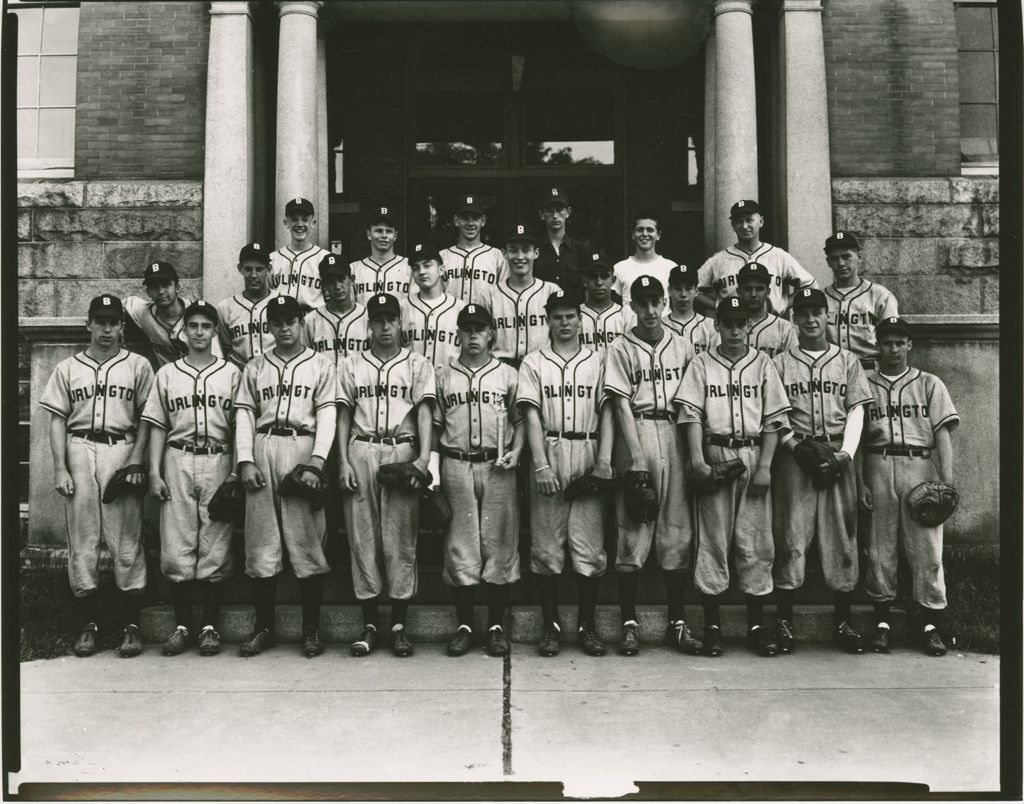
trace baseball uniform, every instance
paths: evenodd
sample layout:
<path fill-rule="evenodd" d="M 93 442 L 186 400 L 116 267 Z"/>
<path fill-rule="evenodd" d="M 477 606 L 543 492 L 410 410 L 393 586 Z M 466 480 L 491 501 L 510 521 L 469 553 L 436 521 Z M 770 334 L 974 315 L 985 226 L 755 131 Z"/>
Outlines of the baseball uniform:
<path fill-rule="evenodd" d="M 233 403 L 241 375 L 239 367 L 218 357 L 205 368 L 196 369 L 184 357 L 158 370 L 142 415 L 143 419 L 167 433 L 161 473 L 171 497 L 160 504 L 161 571 L 168 580 L 177 583 L 194 580 L 221 581 L 232 573 L 231 541 L 234 523 L 211 521 L 207 510 L 211 497 L 234 469 L 233 428 Z"/>
<path fill-rule="evenodd" d="M 277 492 L 280 482 L 299 464 L 308 464 L 314 455 L 326 459 L 333 442 L 336 424 L 335 403 L 335 364 L 331 357 L 304 347 L 296 356 L 285 361 L 272 350 L 255 358 L 245 366 L 235 398 L 236 423 L 236 458 L 238 463 L 252 461 L 267 483 L 264 487 L 246 494 L 245 523 L 246 574 L 254 578 L 271 578 L 283 570 L 283 550 L 287 552 L 295 576 L 300 579 L 330 572 L 324 553 L 326 533 L 324 510 L 314 512 L 306 499 L 294 496 L 280 497 Z"/>
<path fill-rule="evenodd" d="M 825 289 L 828 305 L 828 322 L 827 335 L 829 342 L 853 352 L 861 360 L 862 366 L 869 370 L 874 368 L 878 355 L 875 327 L 883 318 L 898 316 L 898 304 L 894 295 L 882 286 L 862 278 L 856 287 L 842 288 L 831 285 Z"/>
<path fill-rule="evenodd" d="M 475 303 L 488 305 L 490 293 L 500 280 L 508 276 L 508 270 L 503 251 L 492 246 L 481 244 L 468 251 L 456 244 L 441 250 L 446 280 L 446 291 L 466 303 Z"/>
<path fill-rule="evenodd" d="M 332 312 L 325 306 L 313 310 L 304 317 L 304 330 L 305 344 L 318 353 L 328 353 L 327 356 L 335 360 L 370 348 L 368 324 L 365 307 L 357 302 L 351 310 L 342 315 Z"/>
<path fill-rule="evenodd" d="M 422 403 L 432 404 L 436 398 L 436 379 L 434 370 L 426 358 L 401 347 L 396 356 L 382 363 L 370 350 L 339 359 L 336 396 L 338 405 L 350 408 L 353 418 L 347 458 L 357 478 L 358 490 L 345 494 L 343 502 L 345 520 L 352 560 L 352 573 L 355 595 L 361 601 L 385 594 L 393 600 L 407 600 L 414 596 L 417 588 L 416 542 L 418 533 L 419 495 L 379 486 L 376 473 L 381 465 L 394 462 L 410 462 L 418 458 L 416 407 Z"/>
<path fill-rule="evenodd" d="M 746 254 L 734 246 L 721 250 L 708 258 L 698 271 L 698 287 L 711 288 L 718 299 L 736 295 L 737 287 L 736 278 L 740 268 L 747 263 L 758 263 L 765 266 L 771 276 L 769 291 L 771 310 L 777 314 L 784 314 L 788 308 L 790 297 L 796 288 L 787 287 L 787 283 L 794 283 L 801 287 L 817 287 L 816 281 L 787 251 L 768 243 L 762 243 L 753 253 Z"/>
<path fill-rule="evenodd" d="M 350 263 L 353 281 L 353 289 L 358 303 L 365 305 L 367 299 L 380 293 L 389 293 L 403 300 L 410 293 L 411 277 L 409 262 L 405 257 L 395 255 L 387 262 L 380 264 L 369 257 Z"/>
<path fill-rule="evenodd" d="M 417 292 L 402 300 L 402 343 L 410 350 L 427 358 L 435 370 L 447 365 L 452 358 L 457 358 L 459 354 L 458 313 L 466 303 L 447 292 L 437 299 L 427 300 Z"/>
<path fill-rule="evenodd" d="M 636 260 L 632 256 L 616 263 L 614 267 L 614 280 L 613 291 L 620 294 L 623 306 L 628 310 L 631 300 L 631 286 L 636 279 L 643 275 L 652 276 L 658 279 L 664 287 L 668 287 L 670 270 L 677 264 L 673 261 L 660 255 L 655 260 L 647 262 L 640 262 Z"/>
<path fill-rule="evenodd" d="M 275 292 L 280 295 L 289 295 L 295 297 L 304 308 L 311 309 L 325 305 L 321 290 L 321 281 L 318 270 L 320 260 L 330 252 L 317 245 L 313 245 L 298 254 L 285 245 L 271 254 L 271 273 L 281 280 Z"/>
<path fill-rule="evenodd" d="M 797 328 L 789 321 L 768 311 L 765 317 L 757 321 L 750 320 L 746 344 L 763 352 L 770 358 L 782 353 L 798 345 L 799 338 Z M 712 342 L 715 346 L 720 342 L 717 337 Z"/>
<path fill-rule="evenodd" d="M 725 485 L 714 493 L 697 495 L 695 585 L 702 594 L 720 595 L 729 588 L 729 554 L 733 557 L 740 590 L 747 594 L 761 596 L 771 592 L 774 551 L 771 527 L 772 516 L 770 495 L 753 496 L 746 493 L 760 459 L 761 441 L 763 433 L 788 430 L 789 403 L 777 371 L 766 354 L 754 349 L 732 363 L 716 345 L 690 362 L 674 400 L 680 405 L 678 420 L 679 424 L 700 423 L 703 430 L 705 460 L 710 464 L 739 458 L 746 467 L 746 475 Z"/>
<path fill-rule="evenodd" d="M 158 367 L 173 362 L 187 353 L 187 344 L 184 331 L 184 323 L 181 315 L 170 323 L 157 315 L 155 303 L 133 296 L 128 296 L 124 301 L 125 312 L 132 321 L 144 334 L 152 346 Z M 212 348 L 214 356 L 223 355 L 219 344 L 215 339 Z M 182 305 L 182 313 L 191 303 L 188 299 L 178 297 Z"/>
<path fill-rule="evenodd" d="M 630 311 L 626 309 L 620 304 L 612 302 L 610 306 L 603 311 L 599 312 L 584 304 L 580 306 L 581 323 L 580 330 L 580 343 L 584 346 L 597 352 L 603 357 L 609 346 L 628 329 Z"/>
<path fill-rule="evenodd" d="M 115 583 L 123 591 L 141 591 L 146 586 L 146 567 L 141 536 L 142 516 L 142 498 L 133 494 L 123 494 L 110 504 L 101 504 L 100 499 L 113 474 L 125 465 L 132 452 L 137 424 L 154 378 L 153 369 L 144 357 L 121 348 L 115 355 L 99 364 L 84 351 L 58 362 L 40 397 L 39 404 L 53 415 L 65 420 L 67 429 L 66 464 L 74 485 L 74 494 L 65 498 L 68 539 L 68 574 L 73 595 L 82 597 L 96 591 L 99 581 L 98 560 L 102 541 L 113 559 Z"/>
<path fill-rule="evenodd" d="M 623 397 L 629 401 L 646 466 L 658 495 L 659 513 L 655 523 L 635 523 L 626 514 L 622 488 L 616 492 L 616 509 L 619 537 L 615 568 L 619 571 L 640 571 L 653 544 L 659 567 L 666 571 L 690 569 L 692 560 L 693 522 L 684 486 L 684 446 L 676 428 L 674 398 L 686 368 L 694 356 L 692 346 L 670 330 L 664 328 L 661 340 L 653 346 L 628 330 L 608 348 L 605 360 L 605 394 Z M 618 437 L 614 449 L 616 469 L 620 475 L 631 469 L 623 438 Z"/>
<path fill-rule="evenodd" d="M 506 276 L 497 283 L 483 304 L 489 307 L 495 323 L 496 335 L 493 351 L 494 356 L 516 365 L 529 353 L 535 351 L 548 343 L 549 335 L 545 305 L 550 295 L 560 290 L 557 285 L 534 278 L 529 286 L 522 290 L 512 289 Z"/>
<path fill-rule="evenodd" d="M 668 309 L 662 319 L 663 325 L 691 344 L 695 355 L 707 350 L 710 346 L 717 342 L 717 334 L 714 319 L 693 311 L 688 319 L 679 318 Z"/>
<path fill-rule="evenodd" d="M 240 367 L 243 367 L 254 358 L 271 350 L 275 343 L 274 337 L 271 333 L 266 316 L 267 303 L 278 294 L 271 292 L 262 299 L 252 302 L 241 293 L 223 300 L 217 304 L 220 324 L 218 328 L 220 340 L 228 347 L 227 358 Z"/>

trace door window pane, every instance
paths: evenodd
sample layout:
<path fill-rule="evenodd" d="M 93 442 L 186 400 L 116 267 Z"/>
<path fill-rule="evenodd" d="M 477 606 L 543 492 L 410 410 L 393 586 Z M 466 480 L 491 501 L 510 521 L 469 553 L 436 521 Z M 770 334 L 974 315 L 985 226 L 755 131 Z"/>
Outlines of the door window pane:
<path fill-rule="evenodd" d="M 997 100 L 996 91 L 995 54 L 991 52 L 959 52 L 960 87 L 960 103 L 972 103 L 989 102 L 993 103 Z"/>
<path fill-rule="evenodd" d="M 995 105 L 985 105 L 963 104 L 961 108 L 961 148 L 963 161 L 992 161 L 998 154 L 998 123 Z"/>
<path fill-rule="evenodd" d="M 17 110 L 17 123 L 18 131 L 17 154 L 18 158 L 26 158 L 30 159 L 36 157 L 36 146 L 38 131 L 38 110 L 34 108 Z"/>
<path fill-rule="evenodd" d="M 609 91 L 566 91 L 555 93 L 538 93 L 525 99 L 524 126 L 525 163 L 529 166 L 550 165 L 611 165 L 615 163 L 614 142 L 614 95 Z"/>
<path fill-rule="evenodd" d="M 504 111 L 501 99 L 497 94 L 477 93 L 447 93 L 440 92 L 418 94 L 415 103 L 415 165 L 419 167 L 434 166 L 490 166 L 503 164 Z"/>
<path fill-rule="evenodd" d="M 43 8 L 26 8 L 15 10 L 19 21 L 18 42 L 18 51 L 19 55 L 39 53 Z"/>
<path fill-rule="evenodd" d="M 998 165 L 999 85 L 998 56 L 998 10 L 996 4 L 962 4 L 955 7 L 958 38 L 958 50 L 961 154 L 962 162 L 980 164 L 986 167 Z"/>
<path fill-rule="evenodd" d="M 17 107 L 35 106 L 38 104 L 39 80 L 38 70 L 39 66 L 38 56 L 24 56 L 17 59 L 17 67 L 18 72 L 17 81 Z"/>
<path fill-rule="evenodd" d="M 76 56 L 45 56 L 41 58 L 40 93 L 39 106 L 74 106 L 76 95 Z"/>
<path fill-rule="evenodd" d="M 67 8 L 57 9 L 47 9 L 43 19 L 41 49 L 42 54 L 76 54 L 79 17 L 79 8 Z"/>
<path fill-rule="evenodd" d="M 51 109 L 41 108 L 39 112 L 39 133 L 38 158 L 72 158 L 74 154 L 74 128 L 75 110 L 63 108 Z"/>
<path fill-rule="evenodd" d="M 979 49 L 993 49 L 995 44 L 991 9 L 985 6 L 961 6 L 956 7 L 956 23 L 960 49 L 964 50 Z"/>

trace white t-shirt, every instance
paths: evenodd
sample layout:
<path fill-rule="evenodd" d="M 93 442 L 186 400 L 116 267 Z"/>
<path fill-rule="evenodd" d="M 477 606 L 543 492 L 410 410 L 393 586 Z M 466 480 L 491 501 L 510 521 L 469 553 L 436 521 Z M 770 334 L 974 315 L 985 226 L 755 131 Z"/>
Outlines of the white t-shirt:
<path fill-rule="evenodd" d="M 621 295 L 624 307 L 628 307 L 631 298 L 630 293 L 631 284 L 639 277 L 645 275 L 653 276 L 661 281 L 665 289 L 667 299 L 669 275 L 671 270 L 678 263 L 659 255 L 656 260 L 648 262 L 638 262 L 632 256 L 615 264 L 614 269 L 615 279 L 613 289 Z"/>

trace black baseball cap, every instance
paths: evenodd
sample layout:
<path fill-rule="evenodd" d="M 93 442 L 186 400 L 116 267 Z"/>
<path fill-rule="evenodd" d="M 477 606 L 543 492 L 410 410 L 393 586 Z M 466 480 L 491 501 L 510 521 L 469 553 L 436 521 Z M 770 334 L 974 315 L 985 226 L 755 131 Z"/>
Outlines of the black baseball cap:
<path fill-rule="evenodd" d="M 660 280 L 655 277 L 647 275 L 642 275 L 632 282 L 630 289 L 630 295 L 631 299 L 636 300 L 642 298 L 659 298 L 664 297 L 665 293 L 664 287 Z"/>
<path fill-rule="evenodd" d="M 720 301 L 716 308 L 716 319 L 720 319 L 749 320 L 749 311 L 746 305 L 737 297 L 731 296 Z"/>
<path fill-rule="evenodd" d="M 578 266 L 577 270 L 585 274 L 593 274 L 602 272 L 603 269 L 610 273 L 614 273 L 614 263 L 607 255 L 602 252 L 592 252 L 583 257 Z"/>
<path fill-rule="evenodd" d="M 483 215 L 485 212 L 484 208 L 478 196 L 470 195 L 460 197 L 455 209 L 455 214 L 466 212 L 471 212 Z"/>
<path fill-rule="evenodd" d="M 397 298 L 390 294 L 384 293 L 370 297 L 365 304 L 367 315 L 369 320 L 386 315 L 401 316 L 401 310 L 399 302 Z"/>
<path fill-rule="evenodd" d="M 538 209 L 543 209 L 547 207 L 559 205 L 564 206 L 570 206 L 570 201 L 568 195 L 564 189 L 557 187 L 550 187 L 539 197 L 538 204 Z"/>
<path fill-rule="evenodd" d="M 109 294 L 101 294 L 91 300 L 88 310 L 88 317 L 90 320 L 96 317 L 105 317 L 119 319 L 123 318 L 124 312 L 123 304 L 119 297 Z"/>
<path fill-rule="evenodd" d="M 792 308 L 795 309 L 821 307 L 827 309 L 828 305 L 827 298 L 824 292 L 817 288 L 806 287 L 798 290 L 792 302 Z"/>
<path fill-rule="evenodd" d="M 147 286 L 153 283 L 161 283 L 168 280 L 178 281 L 179 277 L 175 269 L 169 262 L 161 261 L 149 263 L 144 272 L 143 279 L 143 284 Z"/>
<path fill-rule="evenodd" d="M 431 239 L 427 238 L 414 243 L 407 258 L 410 266 L 417 262 L 425 260 L 432 259 L 439 263 L 443 262 L 436 243 Z"/>
<path fill-rule="evenodd" d="M 832 249 L 847 248 L 859 251 L 861 247 L 859 242 L 853 233 L 845 231 L 837 231 L 828 237 L 825 243 L 824 250 L 826 253 Z"/>
<path fill-rule="evenodd" d="M 582 300 L 577 293 L 570 290 L 559 289 L 559 290 L 548 295 L 545 305 L 545 310 L 549 311 L 555 307 L 563 306 L 573 307 L 578 309 L 582 304 Z"/>
<path fill-rule="evenodd" d="M 384 223 L 392 227 L 397 229 L 397 224 L 394 215 L 394 211 L 392 207 L 385 205 L 378 205 L 373 211 L 367 225 L 371 227 L 380 223 Z"/>
<path fill-rule="evenodd" d="M 299 303 L 295 297 L 288 295 L 279 295 L 270 300 L 265 308 L 267 318 L 276 320 L 281 319 L 300 316 L 302 315 L 302 309 Z"/>
<path fill-rule="evenodd" d="M 343 258 L 333 253 L 328 253 L 320 261 L 318 267 L 318 271 L 321 278 L 331 276 L 350 277 L 352 274 L 349 262 Z"/>
<path fill-rule="evenodd" d="M 504 241 L 506 245 L 516 242 L 526 242 L 534 245 L 538 245 L 539 241 L 534 230 L 529 224 L 520 223 L 514 225 L 507 234 Z"/>
<path fill-rule="evenodd" d="M 762 264 L 755 262 L 747 262 L 739 270 L 737 274 L 737 284 L 740 285 L 748 281 L 759 281 L 770 287 L 771 283 L 771 276 L 767 268 Z"/>
<path fill-rule="evenodd" d="M 493 319 L 488 308 L 482 305 L 476 304 L 468 304 L 460 310 L 457 319 L 457 326 L 461 328 L 473 324 L 481 324 L 493 329 L 494 325 Z"/>
<path fill-rule="evenodd" d="M 674 266 L 670 271 L 668 282 L 670 286 L 687 285 L 691 285 L 696 286 L 698 282 L 697 269 L 690 269 L 687 265 L 680 264 Z"/>
<path fill-rule="evenodd" d="M 897 316 L 883 318 L 875 327 L 876 338 L 881 336 L 884 332 L 897 332 L 905 334 L 908 338 L 912 336 L 910 328 L 906 321 L 902 318 Z"/>
<path fill-rule="evenodd" d="M 216 326 L 219 322 L 219 315 L 215 306 L 204 300 L 199 299 L 193 302 L 186 308 L 183 314 L 183 322 L 188 322 L 193 316 L 200 315 L 206 316 Z"/>
<path fill-rule="evenodd" d="M 295 197 L 287 202 L 285 206 L 285 216 L 292 214 L 297 214 L 314 215 L 314 207 L 311 201 L 302 197 Z"/>
<path fill-rule="evenodd" d="M 254 259 L 266 263 L 270 263 L 270 251 L 264 246 L 256 241 L 243 246 L 239 254 L 239 264 L 248 259 Z"/>
<path fill-rule="evenodd" d="M 754 213 L 762 213 L 759 203 L 755 200 L 747 199 L 743 199 L 732 205 L 730 212 L 730 219 L 743 216 Z"/>

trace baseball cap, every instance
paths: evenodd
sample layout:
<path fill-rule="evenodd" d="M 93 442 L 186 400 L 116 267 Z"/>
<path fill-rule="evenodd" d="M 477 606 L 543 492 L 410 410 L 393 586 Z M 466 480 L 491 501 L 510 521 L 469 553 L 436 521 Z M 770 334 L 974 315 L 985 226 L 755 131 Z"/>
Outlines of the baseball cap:
<path fill-rule="evenodd" d="M 737 285 L 742 284 L 746 281 L 756 280 L 762 282 L 770 287 L 771 283 L 771 276 L 766 267 L 762 264 L 755 262 L 747 262 L 739 270 L 737 274 Z"/>
<path fill-rule="evenodd" d="M 281 319 L 300 316 L 302 315 L 302 309 L 295 297 L 288 295 L 279 295 L 270 300 L 265 309 L 267 318 L 276 320 Z"/>
<path fill-rule="evenodd" d="M 792 302 L 792 307 L 794 310 L 804 308 L 822 307 L 827 309 L 828 305 L 827 298 L 824 292 L 820 289 L 807 287 L 798 290 Z"/>
<path fill-rule="evenodd" d="M 350 265 L 348 261 L 341 257 L 332 253 L 328 253 L 320 261 L 318 267 L 318 271 L 321 278 L 332 275 L 343 277 L 348 277 L 352 275 Z"/>
<path fill-rule="evenodd" d="M 365 305 L 367 313 L 368 319 L 373 319 L 385 315 L 401 316 L 401 309 L 397 297 L 386 293 L 373 296 L 368 299 Z"/>
<path fill-rule="evenodd" d="M 168 280 L 172 280 L 177 281 L 179 278 L 177 272 L 169 262 L 157 261 L 149 264 L 144 271 L 143 280 L 143 284 L 147 286 L 152 283 L 161 283 Z"/>
<path fill-rule="evenodd" d="M 570 206 L 570 201 L 568 195 L 563 188 L 555 187 L 550 187 L 539 197 L 538 204 L 538 208 L 542 209 L 546 207 L 555 205 Z"/>
<path fill-rule="evenodd" d="M 485 211 L 480 201 L 478 196 L 470 195 L 460 197 L 455 209 L 456 214 L 464 212 L 471 212 L 483 215 Z"/>
<path fill-rule="evenodd" d="M 487 307 L 477 304 L 468 304 L 460 310 L 457 319 L 457 326 L 461 328 L 475 323 L 484 325 L 493 329 L 494 325 L 493 319 L 490 312 Z"/>
<path fill-rule="evenodd" d="M 91 300 L 88 311 L 88 318 L 91 319 L 98 316 L 101 316 L 119 319 L 123 317 L 124 311 L 123 304 L 119 297 L 109 294 L 101 294 Z"/>
<path fill-rule="evenodd" d="M 732 205 L 730 212 L 730 219 L 754 213 L 761 213 L 762 211 L 757 201 L 749 199 L 743 199 Z"/>
<path fill-rule="evenodd" d="M 696 269 L 691 269 L 685 265 L 680 264 L 673 267 L 670 271 L 668 282 L 670 286 L 685 285 L 696 285 L 698 281 Z"/>
<path fill-rule="evenodd" d="M 747 306 L 736 297 L 727 297 L 719 302 L 716 308 L 716 319 L 728 318 L 730 319 L 749 320 L 749 312 Z"/>
<path fill-rule="evenodd" d="M 527 224 L 520 223 L 513 226 L 507 234 L 504 241 L 506 245 L 515 242 L 527 242 L 537 246 L 539 242 L 535 232 L 531 226 Z"/>
<path fill-rule="evenodd" d="M 602 268 L 611 274 L 614 270 L 614 263 L 607 255 L 602 252 L 593 252 L 586 255 L 582 258 L 577 270 L 583 273 L 600 273 Z"/>
<path fill-rule="evenodd" d="M 847 248 L 859 251 L 861 247 L 858 240 L 852 233 L 844 231 L 837 231 L 828 237 L 825 243 L 824 250 L 827 253 L 830 249 L 837 248 Z"/>
<path fill-rule="evenodd" d="M 896 316 L 883 318 L 877 325 L 875 329 L 876 337 L 880 337 L 885 332 L 899 332 L 911 337 L 911 331 L 909 326 L 903 318 Z"/>
<path fill-rule="evenodd" d="M 302 197 L 295 197 L 287 202 L 285 206 L 285 216 L 292 214 L 314 215 L 314 207 L 311 201 Z"/>
<path fill-rule="evenodd" d="M 656 298 L 663 297 L 665 292 L 663 284 L 655 277 L 647 275 L 642 275 L 632 282 L 630 289 L 630 297 L 635 300 L 641 298 Z"/>
<path fill-rule="evenodd" d="M 186 308 L 183 314 L 183 322 L 188 322 L 191 317 L 198 315 L 204 315 L 215 325 L 219 323 L 219 316 L 216 307 L 208 302 L 200 299 L 193 302 Z"/>
<path fill-rule="evenodd" d="M 393 208 L 386 205 L 381 205 L 374 208 L 367 226 L 371 227 L 379 223 L 385 223 L 397 229 L 397 224 L 394 217 Z"/>
<path fill-rule="evenodd" d="M 239 253 L 239 264 L 247 259 L 255 259 L 266 263 L 270 263 L 270 253 L 266 247 L 257 242 L 252 242 L 243 246 Z"/>
<path fill-rule="evenodd" d="M 553 308 L 559 306 L 566 306 L 579 308 L 582 302 L 578 294 L 570 290 L 559 289 L 559 290 L 548 295 L 545 305 L 545 309 L 550 311 Z"/>
<path fill-rule="evenodd" d="M 410 265 L 423 260 L 433 259 L 440 263 L 443 262 L 436 244 L 432 239 L 424 239 L 414 243 L 407 259 Z"/>

